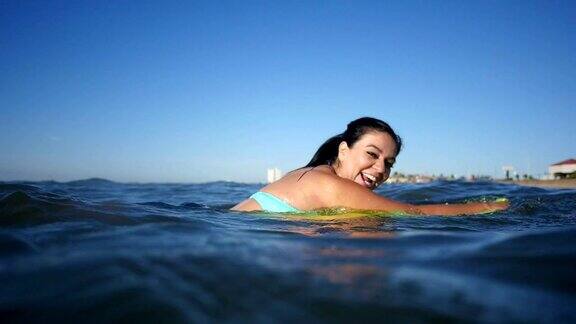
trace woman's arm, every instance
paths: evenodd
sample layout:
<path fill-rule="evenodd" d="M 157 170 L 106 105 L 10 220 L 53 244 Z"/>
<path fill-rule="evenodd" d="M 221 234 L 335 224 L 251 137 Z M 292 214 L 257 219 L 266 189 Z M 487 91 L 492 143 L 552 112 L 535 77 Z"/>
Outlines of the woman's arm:
<path fill-rule="evenodd" d="M 509 205 L 507 199 L 499 199 L 493 202 L 479 202 L 460 204 L 437 204 L 415 205 L 398 202 L 378 195 L 370 190 L 359 185 L 350 180 L 339 178 L 332 178 L 330 187 L 331 189 L 326 191 L 325 199 L 325 204 L 329 207 L 334 207 L 338 206 L 363 210 L 380 210 L 388 212 L 415 215 L 443 215 L 450 216 L 472 214 L 480 214 L 493 212 L 506 209 Z"/>
<path fill-rule="evenodd" d="M 461 204 L 441 204 L 419 205 L 412 205 L 422 211 L 424 215 L 446 215 L 450 216 L 455 215 L 478 214 L 488 213 L 506 209 L 509 207 L 508 199 L 500 198 L 492 202 L 477 202 Z"/>

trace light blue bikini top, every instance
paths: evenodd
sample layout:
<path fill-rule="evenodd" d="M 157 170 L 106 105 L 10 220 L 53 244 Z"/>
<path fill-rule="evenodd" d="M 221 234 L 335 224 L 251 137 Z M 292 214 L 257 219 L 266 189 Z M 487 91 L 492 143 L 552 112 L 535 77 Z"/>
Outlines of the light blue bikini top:
<path fill-rule="evenodd" d="M 249 197 L 256 201 L 260 206 L 263 211 L 270 212 L 301 212 L 299 210 L 275 196 L 269 193 L 259 191 Z"/>

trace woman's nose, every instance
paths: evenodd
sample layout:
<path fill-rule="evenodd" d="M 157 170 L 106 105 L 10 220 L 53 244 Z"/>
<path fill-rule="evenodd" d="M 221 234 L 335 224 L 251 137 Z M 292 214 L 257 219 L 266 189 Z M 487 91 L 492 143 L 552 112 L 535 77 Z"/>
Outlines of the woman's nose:
<path fill-rule="evenodd" d="M 383 159 L 379 159 L 379 160 L 375 162 L 374 166 L 373 166 L 378 172 L 383 173 L 385 169 L 385 160 Z"/>

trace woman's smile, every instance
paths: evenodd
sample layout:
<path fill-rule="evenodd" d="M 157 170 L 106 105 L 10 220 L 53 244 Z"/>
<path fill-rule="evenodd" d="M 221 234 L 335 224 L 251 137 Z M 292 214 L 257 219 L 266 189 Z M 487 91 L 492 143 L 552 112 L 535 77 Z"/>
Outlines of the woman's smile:
<path fill-rule="evenodd" d="M 360 184 L 367 188 L 372 190 L 376 188 L 381 182 L 378 180 L 381 180 L 382 176 L 376 176 L 369 174 L 365 172 L 360 172 L 358 175 L 354 180 L 355 182 Z"/>

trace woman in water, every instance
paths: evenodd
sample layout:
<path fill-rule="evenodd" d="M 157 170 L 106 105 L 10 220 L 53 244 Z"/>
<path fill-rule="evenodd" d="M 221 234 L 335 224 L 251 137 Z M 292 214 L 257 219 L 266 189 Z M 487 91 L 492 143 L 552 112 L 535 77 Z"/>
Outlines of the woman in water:
<path fill-rule="evenodd" d="M 460 204 L 439 204 L 413 205 L 392 200 L 378 195 L 372 191 L 389 178 L 390 172 L 401 149 L 402 143 L 401 139 L 387 123 L 374 118 L 364 117 L 353 121 L 348 124 L 346 131 L 329 139 L 321 146 L 308 164 L 287 174 L 281 179 L 266 186 L 246 200 L 233 207 L 232 210 L 245 211 L 290 212 L 309 211 L 318 209 L 342 207 L 355 210 L 375 210 L 393 213 L 417 215 L 456 215 L 486 213 L 505 209 L 509 206 L 505 198 L 492 202 L 479 202 Z"/>

